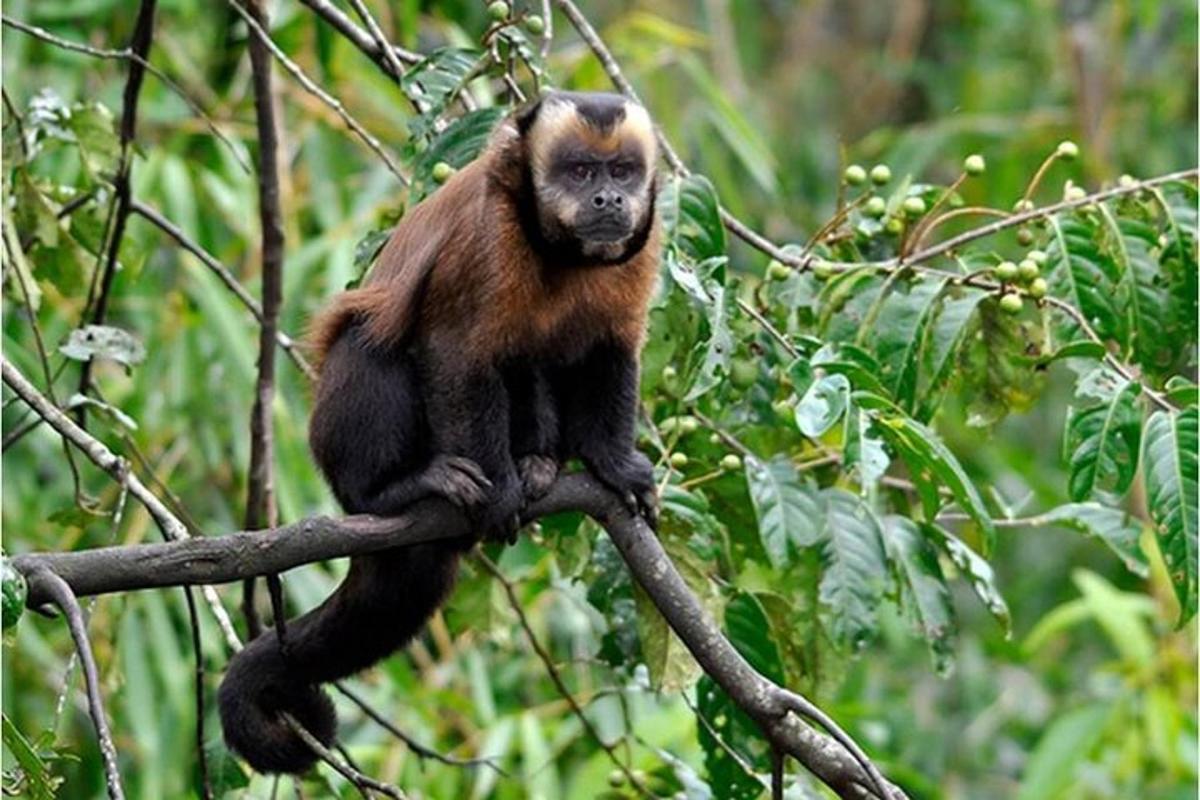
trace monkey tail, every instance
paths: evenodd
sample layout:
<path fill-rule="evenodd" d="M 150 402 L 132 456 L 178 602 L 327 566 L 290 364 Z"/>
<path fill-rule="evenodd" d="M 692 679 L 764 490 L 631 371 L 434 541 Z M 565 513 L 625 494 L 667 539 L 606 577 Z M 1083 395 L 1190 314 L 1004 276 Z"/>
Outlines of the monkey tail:
<path fill-rule="evenodd" d="M 353 559 L 346 579 L 324 603 L 286 626 L 286 653 L 280 647 L 275 630 L 265 632 L 232 658 L 218 693 L 218 705 L 225 742 L 257 771 L 265 773 L 302 773 L 318 759 L 282 716 L 289 714 L 324 745 L 331 745 L 337 732 L 334 706 L 319 684 L 347 677 L 371 665 L 407 643 L 445 599 L 455 580 L 459 556 L 471 543 L 465 539 L 435 541 Z"/>

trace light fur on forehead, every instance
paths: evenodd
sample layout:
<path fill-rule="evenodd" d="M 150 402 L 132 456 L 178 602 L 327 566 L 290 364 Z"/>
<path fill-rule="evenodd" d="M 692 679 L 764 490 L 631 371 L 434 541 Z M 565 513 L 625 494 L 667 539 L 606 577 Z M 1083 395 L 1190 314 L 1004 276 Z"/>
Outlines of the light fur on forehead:
<path fill-rule="evenodd" d="M 529 134 L 531 160 L 535 179 L 541 180 L 550 165 L 550 158 L 556 145 L 563 139 L 569 137 L 579 141 L 599 153 L 612 153 L 626 140 L 638 141 L 646 160 L 647 169 L 652 171 L 656 157 L 656 141 L 653 127 L 648 114 L 642 106 L 627 100 L 624 105 L 624 116 L 607 131 L 598 129 L 579 113 L 573 101 L 563 98 L 548 100 L 540 110 Z"/>

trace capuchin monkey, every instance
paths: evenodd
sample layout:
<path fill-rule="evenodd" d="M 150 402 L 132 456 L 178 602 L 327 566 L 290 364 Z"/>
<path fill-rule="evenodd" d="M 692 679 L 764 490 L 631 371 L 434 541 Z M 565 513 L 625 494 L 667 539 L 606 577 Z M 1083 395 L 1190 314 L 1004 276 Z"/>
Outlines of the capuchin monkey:
<path fill-rule="evenodd" d="M 502 121 L 484 152 L 400 220 L 363 287 L 341 293 L 314 323 L 313 339 L 321 364 L 309 439 L 317 462 L 345 512 L 396 516 L 421 497 L 441 496 L 463 508 L 475 524 L 476 535 L 419 544 L 353 558 L 347 578 L 323 604 L 287 625 L 285 650 L 272 630 L 258 637 L 232 659 L 218 695 L 225 742 L 261 773 L 303 772 L 317 759 L 282 717 L 287 712 L 326 746 L 335 738 L 336 720 L 332 704 L 319 685 L 362 671 L 407 643 L 445 599 L 454 582 L 460 557 L 482 537 L 511 540 L 523 505 L 546 494 L 565 459 L 574 457 L 653 526 L 657 507 L 651 462 L 635 449 L 639 354 L 659 265 L 654 130 L 644 108 L 616 94 L 554 92 Z"/>

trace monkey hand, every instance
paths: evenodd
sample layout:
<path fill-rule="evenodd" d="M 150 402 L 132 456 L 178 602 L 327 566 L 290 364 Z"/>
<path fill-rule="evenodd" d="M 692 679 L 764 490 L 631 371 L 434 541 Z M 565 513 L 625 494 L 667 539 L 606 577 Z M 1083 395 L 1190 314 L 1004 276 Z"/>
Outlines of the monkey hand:
<path fill-rule="evenodd" d="M 442 496 L 461 508 L 470 509 L 481 505 L 487 500 L 489 491 L 493 488 L 492 483 L 475 461 L 464 457 L 443 454 L 435 457 L 419 478 L 420 484 L 429 494 Z"/>
<path fill-rule="evenodd" d="M 587 461 L 588 470 L 599 480 L 617 493 L 632 514 L 641 516 L 652 530 L 657 530 L 658 516 L 658 500 L 652 465 L 648 458 L 638 450 L 631 450 L 628 454 L 614 459 L 592 460 Z"/>
<path fill-rule="evenodd" d="M 523 456 L 517 461 L 517 469 L 521 482 L 526 503 L 533 502 L 545 496 L 557 477 L 559 470 L 559 462 L 551 456 L 533 453 Z"/>
<path fill-rule="evenodd" d="M 477 507 L 476 517 L 485 538 L 510 544 L 515 544 L 520 526 L 520 512 L 524 498 L 521 479 L 514 473 L 492 481 L 492 487 L 484 504 Z"/>

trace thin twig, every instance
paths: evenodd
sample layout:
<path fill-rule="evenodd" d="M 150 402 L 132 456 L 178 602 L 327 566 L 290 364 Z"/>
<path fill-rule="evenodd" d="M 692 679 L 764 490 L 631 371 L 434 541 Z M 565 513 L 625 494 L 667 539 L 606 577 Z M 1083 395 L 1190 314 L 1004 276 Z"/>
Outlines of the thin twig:
<path fill-rule="evenodd" d="M 286 55 L 270 37 L 268 33 L 238 0 L 227 0 L 245 22 L 254 36 L 259 38 L 271 53 L 301 86 L 305 90 L 333 110 L 359 139 L 380 158 L 401 184 L 407 186 L 409 181 L 400 168 L 378 140 L 357 121 L 337 98 L 331 95 L 314 82 L 297 64 Z"/>
<path fill-rule="evenodd" d="M 328 0 L 299 0 L 302 4 L 308 7 L 335 28 L 366 56 L 389 72 L 391 78 L 398 80 L 401 74 L 391 74 L 389 60 L 383 52 L 380 43 L 371 34 L 354 23 L 347 15 Z M 412 65 L 419 63 L 424 56 L 391 44 L 390 51 L 399 61 Z"/>
<path fill-rule="evenodd" d="M 369 791 L 377 791 L 396 800 L 405 800 L 406 795 L 397 787 L 369 777 L 348 764 L 343 763 L 335 754 L 308 731 L 290 714 L 284 712 L 282 717 L 295 734 L 300 737 L 311 750 L 324 762 L 348 780 L 365 796 L 369 797 Z"/>
<path fill-rule="evenodd" d="M 123 95 L 121 121 L 118 130 L 120 149 L 113 183 L 114 199 L 111 227 L 103 254 L 99 289 L 91 319 L 92 325 L 103 325 L 106 319 L 115 275 L 120 247 L 130 211 L 133 144 L 136 133 L 138 107 L 141 89 L 146 71 L 147 58 L 152 42 L 154 20 L 157 0 L 140 0 L 128 51 L 138 56 L 138 60 L 131 61 Z M 78 393 L 86 397 L 90 392 L 94 358 L 88 358 L 82 365 Z M 86 418 L 86 405 L 81 405 L 77 410 L 77 418 L 82 426 Z M 89 289 L 87 307 L 91 307 L 93 296 Z"/>
<path fill-rule="evenodd" d="M 265 316 L 262 307 L 230 270 L 157 210 L 135 199 L 131 205 L 131 210 L 169 235 L 181 247 L 193 255 L 216 276 L 238 299 L 261 325 Z M 284 332 L 276 330 L 276 341 L 300 371 L 310 380 L 316 380 L 317 372 L 301 353 L 298 341 Z"/>
<path fill-rule="evenodd" d="M 652 793 L 617 754 L 615 745 L 606 741 L 590 720 L 566 684 L 552 658 L 535 634 L 513 585 L 504 575 L 495 563 L 480 551 L 476 553 L 477 559 L 492 576 L 501 583 L 510 607 L 515 614 L 529 642 L 561 696 L 566 700 L 571 709 L 591 738 L 605 751 L 611 761 L 624 775 L 634 789 L 644 797 L 653 797 Z"/>
<path fill-rule="evenodd" d="M 381 714 L 363 697 L 341 682 L 334 682 L 334 688 L 354 704 L 368 717 L 406 745 L 418 758 L 433 760 L 451 766 L 464 767 L 488 766 L 502 776 L 508 775 L 491 757 L 471 758 L 460 758 L 441 753 L 419 742 Z"/>
<path fill-rule="evenodd" d="M 59 576 L 48 570 L 41 570 L 26 577 L 32 582 L 36 581 L 64 614 L 83 670 L 89 711 L 97 736 L 104 766 L 106 787 L 110 800 L 123 800 L 124 794 L 117 762 L 118 758 L 105 713 L 98 671 L 88 637 L 83 615 L 75 595 L 68 584 Z"/>
<path fill-rule="evenodd" d="M 242 150 L 222 131 L 199 103 L 185 89 L 142 56 L 128 48 L 117 50 L 97 48 L 60 37 L 40 27 L 0 14 L 0 23 L 60 48 L 97 58 L 108 60 L 130 60 L 154 76 L 182 100 L 214 136 L 226 146 L 242 170 L 248 174 L 251 169 Z"/>
<path fill-rule="evenodd" d="M 196 751 L 201 793 L 203 800 L 213 800 L 213 792 L 209 774 L 207 753 L 205 749 L 205 672 L 200 633 L 200 627 L 193 589 L 188 585 L 184 590 L 195 661 L 194 677 L 195 681 L 194 693 L 196 718 L 195 723 Z"/>

